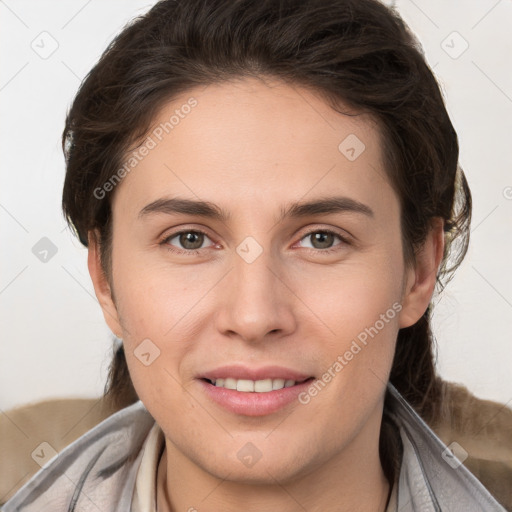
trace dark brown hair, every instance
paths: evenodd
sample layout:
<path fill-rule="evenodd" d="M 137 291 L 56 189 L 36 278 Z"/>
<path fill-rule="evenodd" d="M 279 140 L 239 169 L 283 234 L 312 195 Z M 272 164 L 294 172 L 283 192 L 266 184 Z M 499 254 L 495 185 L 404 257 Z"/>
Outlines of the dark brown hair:
<path fill-rule="evenodd" d="M 400 201 L 404 254 L 407 262 L 414 262 L 414 252 L 424 241 L 435 217 L 444 219 L 446 247 L 437 283 L 442 287 L 468 250 L 471 197 L 465 177 L 458 165 L 458 140 L 446 110 L 439 86 L 424 58 L 420 45 L 399 16 L 376 0 L 165 0 L 158 3 L 146 14 L 132 21 L 112 42 L 83 82 L 68 113 L 63 138 L 67 167 L 63 196 L 63 212 L 85 246 L 89 232 L 97 232 L 105 274 L 109 277 L 111 270 L 111 222 L 110 193 L 98 199 L 93 192 L 102 187 L 122 165 L 128 151 L 142 143 L 159 109 L 176 96 L 195 86 L 246 77 L 275 78 L 313 90 L 341 113 L 350 108 L 350 115 L 368 112 L 380 125 L 387 173 Z M 413 327 L 400 329 L 390 380 L 427 421 L 434 420 L 440 395 L 440 384 L 436 376 L 429 308 Z M 121 346 L 116 348 L 105 392 L 118 409 L 138 400 L 130 379 L 123 350 Z"/>

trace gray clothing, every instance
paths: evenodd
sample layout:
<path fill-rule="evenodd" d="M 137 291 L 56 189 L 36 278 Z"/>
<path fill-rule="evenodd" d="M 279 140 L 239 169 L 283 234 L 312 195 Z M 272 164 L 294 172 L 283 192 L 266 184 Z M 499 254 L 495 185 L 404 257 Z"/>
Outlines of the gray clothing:
<path fill-rule="evenodd" d="M 1 509 L 6 512 L 129 512 L 137 473 L 142 457 L 142 446 L 155 421 L 140 400 L 110 416 L 64 449 L 26 483 Z M 398 484 L 398 501 L 397 512 L 505 512 L 505 508 L 500 505 L 466 467 L 458 462 L 444 444 L 404 399 L 392 384 L 387 383 L 391 399 L 386 409 L 399 431 L 403 449 Z"/>

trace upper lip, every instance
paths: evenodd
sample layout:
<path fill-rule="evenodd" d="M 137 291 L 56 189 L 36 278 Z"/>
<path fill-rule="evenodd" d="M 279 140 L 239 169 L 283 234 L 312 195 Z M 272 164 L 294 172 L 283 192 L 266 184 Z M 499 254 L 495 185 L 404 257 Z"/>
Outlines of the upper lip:
<path fill-rule="evenodd" d="M 299 382 L 312 377 L 312 375 L 299 372 L 295 370 L 281 366 L 273 365 L 256 368 L 251 368 L 242 365 L 232 364 L 233 365 L 222 366 L 203 373 L 198 377 L 210 380 L 223 379 L 228 378 L 253 380 L 254 381 L 269 379 L 279 379 L 292 380 Z"/>

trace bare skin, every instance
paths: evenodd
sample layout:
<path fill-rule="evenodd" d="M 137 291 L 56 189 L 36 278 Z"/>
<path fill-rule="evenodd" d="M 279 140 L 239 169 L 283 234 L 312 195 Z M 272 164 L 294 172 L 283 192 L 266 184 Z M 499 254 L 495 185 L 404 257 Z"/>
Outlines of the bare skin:
<path fill-rule="evenodd" d="M 401 240 L 399 201 L 385 174 L 379 129 L 368 116 L 346 116 L 336 112 L 310 91 L 282 83 L 247 79 L 192 89 L 166 105 L 153 124 L 157 127 L 193 96 L 198 103 L 117 186 L 113 198 L 113 269 L 110 282 L 101 270 L 97 243 L 90 237 L 89 269 L 107 324 L 124 342 L 128 366 L 137 393 L 166 436 L 165 451 L 157 470 L 157 511 L 323 511 L 384 511 L 390 488 L 379 459 L 378 445 L 385 389 L 391 367 L 398 330 L 417 322 L 429 304 L 443 250 L 443 235 L 440 223 L 434 227 L 412 266 L 405 265 Z M 306 404 L 295 400 L 273 413 L 254 416 L 232 412 L 209 398 L 200 379 L 203 372 L 234 362 L 251 369 L 275 364 L 321 380 L 330 367 L 332 379 Z M 155 212 L 140 215 L 144 207 L 160 198 L 177 198 L 212 202 L 231 215 L 223 220 L 187 213 Z M 306 202 L 334 196 L 350 199 L 340 211 L 278 218 L 292 202 Z M 332 365 L 351 348 L 353 341 L 370 326 L 380 327 L 364 346 L 336 372 Z M 352 161 L 337 146 L 352 133 L 365 145 L 364 151 Z M 137 356 L 137 347 L 147 338 L 161 353 L 147 366 Z M 238 453 L 247 446 L 254 446 L 262 457 L 252 466 L 243 465 Z M 257 251 L 257 245 L 242 245 L 251 236 L 263 251 L 249 264 L 236 247 Z M 193 233 L 180 238 L 176 232 Z"/>

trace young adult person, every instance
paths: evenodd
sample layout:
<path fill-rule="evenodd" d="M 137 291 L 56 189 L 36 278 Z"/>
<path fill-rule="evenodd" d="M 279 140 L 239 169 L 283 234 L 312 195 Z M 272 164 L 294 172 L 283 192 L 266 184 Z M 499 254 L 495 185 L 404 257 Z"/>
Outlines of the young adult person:
<path fill-rule="evenodd" d="M 419 45 L 398 15 L 375 0 L 175 0 L 164 0 L 126 27 L 112 43 L 84 81 L 69 111 L 63 138 L 67 169 L 63 197 L 64 213 L 89 252 L 89 271 L 107 324 L 121 342 L 112 367 L 106 396 L 124 407 L 67 447 L 5 505 L 4 511 L 239 511 L 499 511 L 504 509 L 465 467 L 457 463 L 427 424 L 442 412 L 442 395 L 433 360 L 429 307 L 434 290 L 458 266 L 466 251 L 472 199 L 458 159 L 458 143 L 438 85 L 421 52 Z"/>

